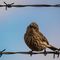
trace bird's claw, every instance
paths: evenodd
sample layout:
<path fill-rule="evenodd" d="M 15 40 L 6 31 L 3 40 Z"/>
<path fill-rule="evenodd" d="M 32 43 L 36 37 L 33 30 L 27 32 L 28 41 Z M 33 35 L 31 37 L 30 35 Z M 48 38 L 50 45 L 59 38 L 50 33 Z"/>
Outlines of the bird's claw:
<path fill-rule="evenodd" d="M 30 56 L 32 56 L 32 51 L 29 51 Z"/>
<path fill-rule="evenodd" d="M 44 54 L 46 57 L 47 53 L 46 50 L 44 50 Z"/>

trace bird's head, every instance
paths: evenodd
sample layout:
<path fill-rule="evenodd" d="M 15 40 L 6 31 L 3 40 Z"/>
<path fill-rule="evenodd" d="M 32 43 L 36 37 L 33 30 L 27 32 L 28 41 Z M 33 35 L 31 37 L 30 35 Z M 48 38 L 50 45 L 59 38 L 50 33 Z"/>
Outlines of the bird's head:
<path fill-rule="evenodd" d="M 36 30 L 39 30 L 39 28 L 36 22 L 33 22 L 30 24 L 29 25 L 27 28 L 27 29 L 31 28 L 30 29 L 32 28 Z"/>

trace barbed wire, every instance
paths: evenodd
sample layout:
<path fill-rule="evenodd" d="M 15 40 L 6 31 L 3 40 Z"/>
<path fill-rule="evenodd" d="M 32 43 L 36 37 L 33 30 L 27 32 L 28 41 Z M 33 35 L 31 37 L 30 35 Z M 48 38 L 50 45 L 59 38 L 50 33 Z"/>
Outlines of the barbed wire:
<path fill-rule="evenodd" d="M 37 54 L 44 54 L 46 56 L 48 54 L 53 54 L 53 57 L 54 59 L 56 54 L 59 59 L 60 51 L 46 51 L 45 52 L 43 51 L 44 52 L 40 51 L 31 52 L 33 51 L 23 52 L 3 52 L 7 49 L 3 49 L 5 50 L 0 51 L 0 57 L 4 54 L 8 55 L 11 54 L 9 55 L 14 54 L 29 54 L 31 56 Z M 12 5 L 15 3 L 8 4 L 5 2 L 3 3 L 6 5 L 0 5 L 0 7 L 6 7 L 6 9 L 7 11 L 7 8 L 18 7 L 60 7 L 60 4 L 51 5 L 49 4 L 41 4 L 29 5 Z"/>
<path fill-rule="evenodd" d="M 0 58 L 3 54 L 7 55 L 11 54 L 9 55 L 14 54 L 26 54 L 31 56 L 37 54 L 44 54 L 45 57 L 47 54 L 53 54 L 53 57 L 54 59 L 56 54 L 58 59 L 59 58 L 60 52 L 60 51 L 34 51 L 22 52 L 3 52 L 7 49 L 3 49 L 5 50 L 0 51 Z"/>
<path fill-rule="evenodd" d="M 4 1 L 4 5 L 0 5 L 0 7 L 6 7 L 6 9 L 7 11 L 7 8 L 18 7 L 60 7 L 60 4 L 51 5 L 49 4 L 40 4 L 28 5 L 15 5 L 14 3 L 8 4 L 5 2 Z"/>

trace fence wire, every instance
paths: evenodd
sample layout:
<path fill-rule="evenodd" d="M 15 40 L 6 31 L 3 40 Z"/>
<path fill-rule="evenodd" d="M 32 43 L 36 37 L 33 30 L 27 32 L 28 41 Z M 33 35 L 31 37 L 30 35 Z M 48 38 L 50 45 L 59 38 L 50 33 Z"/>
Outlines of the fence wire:
<path fill-rule="evenodd" d="M 8 4 L 5 2 L 4 1 L 4 5 L 0 5 L 0 7 L 6 7 L 6 9 L 7 11 L 7 8 L 18 7 L 60 7 L 60 4 L 52 4 L 54 5 L 46 4 L 39 4 L 27 5 L 15 5 L 14 3 Z"/>
<path fill-rule="evenodd" d="M 53 57 L 54 59 L 56 54 L 58 59 L 60 54 L 60 50 L 58 51 L 34 51 L 22 52 L 3 52 L 7 49 L 3 49 L 5 50 L 0 51 L 0 57 L 4 54 L 5 55 L 18 54 L 26 54 L 31 56 L 37 54 L 43 54 L 45 56 L 48 54 L 53 54 Z"/>

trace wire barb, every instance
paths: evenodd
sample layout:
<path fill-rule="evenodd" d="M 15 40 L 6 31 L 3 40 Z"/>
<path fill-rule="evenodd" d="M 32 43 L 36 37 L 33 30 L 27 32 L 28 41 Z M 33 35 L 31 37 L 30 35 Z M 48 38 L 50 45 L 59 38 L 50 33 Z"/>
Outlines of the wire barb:
<path fill-rule="evenodd" d="M 53 57 L 55 60 L 55 54 L 54 52 Z"/>
<path fill-rule="evenodd" d="M 7 11 L 7 8 L 11 8 L 14 3 L 8 4 L 5 2 L 4 3 Z"/>
<path fill-rule="evenodd" d="M 0 51 L 0 58 L 2 56 L 2 52 L 3 52 L 7 49 L 3 49 L 5 50 Z"/>
<path fill-rule="evenodd" d="M 59 54 L 60 48 L 59 49 L 57 52 L 57 58 L 59 58 Z"/>

